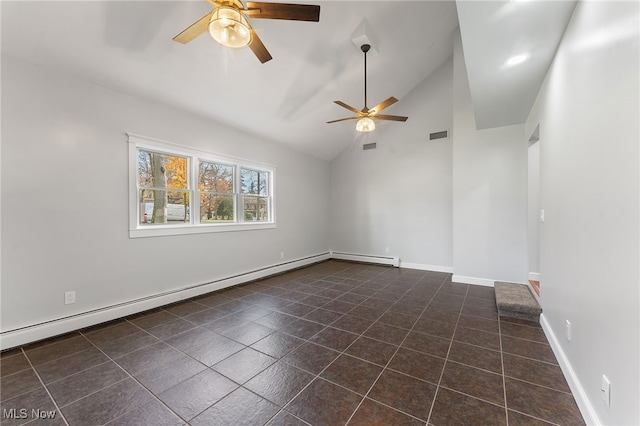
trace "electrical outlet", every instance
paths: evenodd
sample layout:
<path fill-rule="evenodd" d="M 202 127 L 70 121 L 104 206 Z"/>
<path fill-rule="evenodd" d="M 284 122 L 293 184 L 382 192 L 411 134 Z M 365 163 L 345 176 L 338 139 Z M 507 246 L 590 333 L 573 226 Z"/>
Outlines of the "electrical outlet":
<path fill-rule="evenodd" d="M 544 223 L 545 219 L 545 213 L 544 209 L 541 209 L 540 212 L 540 222 L 543 223 Z"/>
<path fill-rule="evenodd" d="M 284 252 L 280 252 L 280 259 L 283 259 L 284 257 Z"/>
<path fill-rule="evenodd" d="M 601 394 L 606 406 L 606 407 L 610 407 L 611 385 L 610 381 L 608 379 L 605 375 L 602 375 Z"/>
<path fill-rule="evenodd" d="M 386 247 L 385 249 L 385 253 L 389 253 L 390 249 L 389 251 L 389 247 Z"/>
<path fill-rule="evenodd" d="M 65 305 L 72 304 L 74 304 L 76 301 L 76 292 L 74 291 L 67 291 L 69 292 L 65 292 L 65 297 L 64 302 L 65 300 Z"/>
<path fill-rule="evenodd" d="M 570 321 L 568 320 L 566 320 L 566 336 L 568 341 L 571 341 L 572 337 L 572 326 Z"/>

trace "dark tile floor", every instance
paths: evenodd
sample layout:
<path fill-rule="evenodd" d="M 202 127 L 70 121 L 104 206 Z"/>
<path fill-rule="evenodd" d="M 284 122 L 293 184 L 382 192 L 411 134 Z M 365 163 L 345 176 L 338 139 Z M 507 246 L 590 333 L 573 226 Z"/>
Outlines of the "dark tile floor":
<path fill-rule="evenodd" d="M 1 425 L 44 423 L 64 425 L 345 425 L 570 425 L 585 424 L 540 325 L 498 317 L 492 288 L 452 283 L 450 274 L 332 261 L 284 274 L 4 352 L 1 356 Z"/>

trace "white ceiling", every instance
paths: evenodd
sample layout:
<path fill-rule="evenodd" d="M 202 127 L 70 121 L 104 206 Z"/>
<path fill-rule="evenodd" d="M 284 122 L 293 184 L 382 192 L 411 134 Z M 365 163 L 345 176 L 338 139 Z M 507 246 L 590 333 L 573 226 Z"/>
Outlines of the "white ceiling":
<path fill-rule="evenodd" d="M 352 33 L 365 21 L 376 42 L 377 55 L 368 57 L 368 102 L 370 107 L 392 95 L 400 101 L 385 111 L 390 114 L 411 116 L 411 111 L 403 107 L 403 98 L 452 55 L 452 40 L 458 21 L 455 1 L 285 1 L 321 5 L 320 23 L 254 19 L 250 21 L 274 59 L 262 65 L 249 49 L 232 50 L 221 47 L 206 34 L 183 46 L 171 38 L 212 9 L 207 1 L 10 1 L 2 0 L 2 53 L 67 73 L 119 91 L 176 106 L 323 159 L 331 160 L 357 137 L 354 120 L 330 125 L 326 121 L 351 116 L 350 112 L 334 104 L 333 100 L 341 100 L 357 108 L 363 108 L 363 53 L 351 41 Z M 469 38 L 489 36 L 497 27 L 491 22 L 462 29 L 465 56 L 472 58 L 469 70 L 472 93 L 477 87 L 474 78 L 488 85 L 499 83 L 499 74 L 494 82 L 487 80 L 487 69 L 478 69 L 479 57 L 471 52 L 510 52 L 509 40 L 540 36 L 527 25 L 519 37 L 505 37 L 502 43 L 470 44 Z M 503 102 L 493 94 L 474 93 L 474 103 L 487 99 L 493 102 Z M 463 9 L 466 21 L 475 21 L 474 9 Z M 546 20 L 543 6 L 530 19 Z M 517 82 L 525 86 L 533 84 L 537 93 L 536 77 Z M 459 2 L 502 4 L 510 2 L 504 0 L 495 2 Z M 400 126 L 404 124 L 386 122 L 387 126 Z M 510 26 L 510 31 L 519 32 L 519 27 Z M 545 1 L 540 4 L 566 3 Z M 485 19 L 485 11 L 477 20 Z"/>
<path fill-rule="evenodd" d="M 552 1 L 510 0 L 512 1 L 458 1 L 457 6 L 460 28 L 474 109 L 477 128 L 482 129 L 497 127 L 525 122 L 549 67 L 575 6 L 576 0 Z M 512 56 L 528 54 L 528 59 L 519 65 L 509 66 L 505 64 Z"/>

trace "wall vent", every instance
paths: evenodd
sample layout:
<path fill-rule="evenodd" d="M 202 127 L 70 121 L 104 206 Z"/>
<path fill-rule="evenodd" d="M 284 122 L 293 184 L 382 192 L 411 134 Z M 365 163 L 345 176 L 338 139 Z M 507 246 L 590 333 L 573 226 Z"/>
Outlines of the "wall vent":
<path fill-rule="evenodd" d="M 376 149 L 376 143 L 368 143 L 363 145 L 363 150 L 367 150 Z"/>
<path fill-rule="evenodd" d="M 441 131 L 432 133 L 429 134 L 429 140 L 446 139 L 449 137 L 448 132 L 446 129 L 445 131 Z"/>

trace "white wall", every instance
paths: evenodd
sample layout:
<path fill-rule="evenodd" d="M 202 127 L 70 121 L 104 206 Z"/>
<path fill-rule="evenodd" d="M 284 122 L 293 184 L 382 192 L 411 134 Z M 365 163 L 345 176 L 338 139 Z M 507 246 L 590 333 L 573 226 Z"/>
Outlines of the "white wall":
<path fill-rule="evenodd" d="M 349 147 L 331 162 L 331 200 L 330 221 L 332 250 L 350 253 L 400 257 L 403 266 L 451 270 L 451 139 L 428 141 L 428 133 L 452 129 L 452 62 L 450 58 L 406 97 L 401 100 L 389 114 L 405 115 L 401 111 L 412 111 L 406 123 L 377 121 L 376 132 L 356 135 L 355 123 L 342 125 L 354 125 L 354 140 Z M 377 149 L 363 151 L 362 143 L 377 143 Z M 389 254 L 384 252 L 389 246 Z"/>
<path fill-rule="evenodd" d="M 453 117 L 453 251 L 454 281 L 492 285 L 494 280 L 518 282 L 526 282 L 528 265 L 526 236 L 527 192 L 527 145 L 523 124 L 484 130 L 476 130 L 475 120 L 459 31 L 454 38 Z"/>
<path fill-rule="evenodd" d="M 151 102 L 138 99 L 8 57 L 2 57 L 2 332 L 192 285 L 199 284 L 329 250 L 326 212 L 329 200 L 329 164 L 199 117 Z M 205 151 L 271 164 L 277 167 L 276 197 L 277 229 L 133 239 L 128 238 L 128 146 L 125 131 L 186 145 Z M 77 304 L 64 306 L 63 292 L 77 290 Z"/>
<path fill-rule="evenodd" d="M 544 316 L 561 355 L 567 362 L 579 388 L 573 392 L 588 401 L 586 408 L 594 422 L 609 425 L 640 425 L 640 352 L 639 193 L 640 41 L 638 26 L 640 10 L 638 2 L 610 2 L 588 1 L 579 2 L 527 123 L 528 130 L 540 124 L 541 154 L 541 207 L 545 209 L 545 221 L 541 226 L 541 248 L 540 259 Z M 600 390 L 602 373 L 612 382 L 610 409 L 604 406 Z M 573 328 L 572 341 L 565 338 L 565 320 L 569 320 Z"/>

